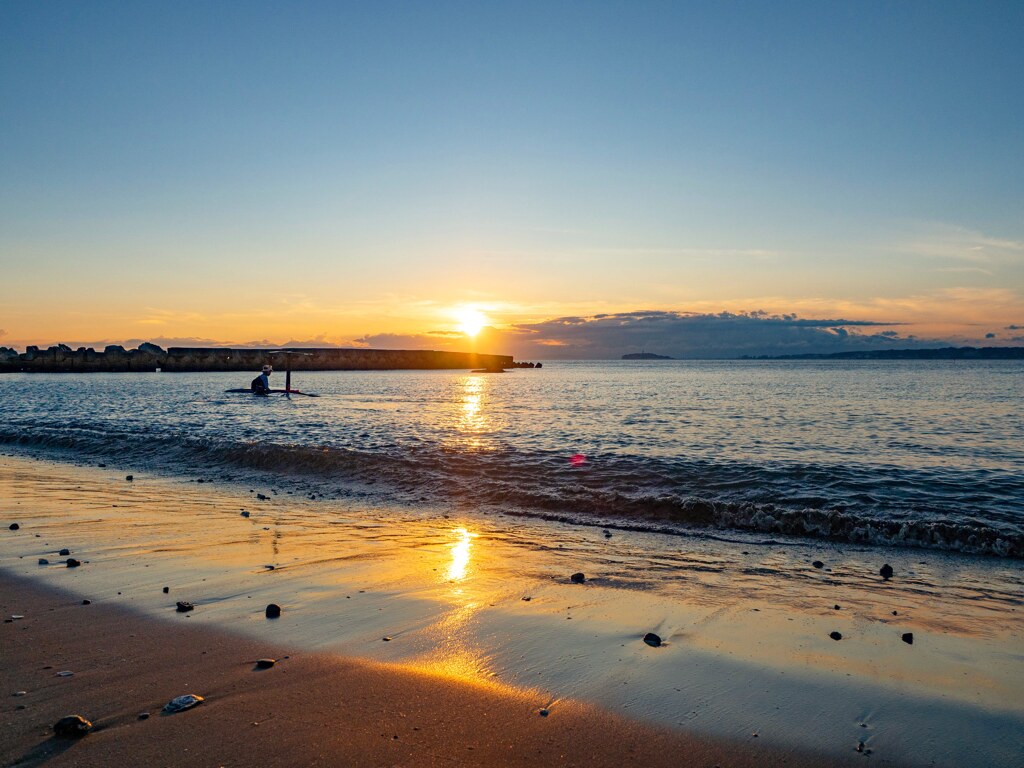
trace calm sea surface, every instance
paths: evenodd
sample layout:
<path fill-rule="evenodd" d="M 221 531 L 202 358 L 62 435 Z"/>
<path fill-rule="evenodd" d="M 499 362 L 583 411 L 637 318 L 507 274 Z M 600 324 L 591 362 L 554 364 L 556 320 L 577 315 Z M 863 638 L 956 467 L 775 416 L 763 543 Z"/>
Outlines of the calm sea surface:
<path fill-rule="evenodd" d="M 7 375 L 0 377 L 0 445 L 176 472 L 266 472 L 297 477 L 326 493 L 347 484 L 387 498 L 436 501 L 602 524 L 611 522 L 660 530 L 741 531 L 1024 557 L 1024 364 L 1015 361 L 963 362 L 836 361 L 632 362 L 548 362 L 543 369 L 484 375 L 442 371 L 296 373 L 295 384 L 321 398 L 256 398 L 223 390 L 246 385 L 253 374 L 169 374 Z"/>

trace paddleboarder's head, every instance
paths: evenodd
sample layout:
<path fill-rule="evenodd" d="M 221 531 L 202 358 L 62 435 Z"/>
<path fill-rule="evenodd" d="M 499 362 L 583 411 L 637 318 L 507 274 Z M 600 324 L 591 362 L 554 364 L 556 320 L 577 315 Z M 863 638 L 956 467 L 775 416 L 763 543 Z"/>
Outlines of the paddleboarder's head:
<path fill-rule="evenodd" d="M 264 365 L 262 368 L 262 373 L 268 375 L 272 374 L 273 370 L 272 366 L 268 365 Z"/>

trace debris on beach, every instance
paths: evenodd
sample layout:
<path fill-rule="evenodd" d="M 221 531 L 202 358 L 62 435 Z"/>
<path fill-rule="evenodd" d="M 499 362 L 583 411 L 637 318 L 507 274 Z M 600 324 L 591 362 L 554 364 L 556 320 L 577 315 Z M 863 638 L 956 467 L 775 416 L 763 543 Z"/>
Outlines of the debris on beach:
<path fill-rule="evenodd" d="M 24 615 L 16 614 L 12 614 L 11 617 L 12 621 L 20 620 L 21 619 L 25 618 Z"/>
<path fill-rule="evenodd" d="M 883 579 L 888 580 L 894 575 L 894 571 L 892 567 L 887 563 L 880 568 L 879 573 Z"/>
<path fill-rule="evenodd" d="M 265 614 L 267 618 L 276 618 L 280 617 L 282 608 L 278 605 L 273 603 L 267 605 L 265 610 Z"/>
<path fill-rule="evenodd" d="M 58 553 L 61 556 L 65 556 L 65 557 L 69 556 L 71 553 L 70 549 L 65 548 L 60 550 Z"/>
<path fill-rule="evenodd" d="M 163 711 L 170 714 L 181 712 L 192 708 L 206 700 L 201 696 L 193 694 L 186 694 L 174 698 L 164 706 Z"/>
<path fill-rule="evenodd" d="M 820 560 L 816 560 L 812 562 L 812 566 L 817 569 L 820 569 L 824 567 L 824 563 Z"/>
<path fill-rule="evenodd" d="M 835 604 L 833 608 L 835 610 L 841 610 L 841 609 L 840 605 L 836 604 Z"/>
<path fill-rule="evenodd" d="M 902 634 L 901 638 L 903 642 L 912 645 L 914 640 L 913 633 L 909 632 Z"/>
<path fill-rule="evenodd" d="M 38 561 L 39 566 L 40 565 L 48 565 L 49 563 L 48 559 L 44 558 L 40 558 Z"/>
<path fill-rule="evenodd" d="M 73 676 L 74 672 L 67 670 L 57 672 L 55 676 L 60 677 L 68 677 Z"/>
<path fill-rule="evenodd" d="M 603 534 L 605 538 L 609 538 L 613 535 L 612 534 L 610 530 L 605 529 L 604 531 L 603 529 Z"/>
<path fill-rule="evenodd" d="M 66 561 L 66 566 L 69 568 L 79 567 L 82 563 L 80 561 L 74 558 L 68 558 Z"/>
<path fill-rule="evenodd" d="M 87 599 L 83 599 L 82 601 L 82 605 L 89 605 L 91 604 L 91 600 Z"/>
<path fill-rule="evenodd" d="M 386 636 L 381 639 L 385 642 L 389 642 L 393 639 L 389 636 Z"/>
<path fill-rule="evenodd" d="M 93 727 L 92 723 L 80 715 L 70 715 L 62 718 L 54 724 L 53 729 L 56 736 L 62 738 L 76 738 L 84 736 L 90 732 Z"/>
<path fill-rule="evenodd" d="M 643 642 L 648 645 L 652 647 L 660 647 L 662 644 L 662 640 L 660 636 L 652 632 L 648 632 L 643 638 Z"/>
<path fill-rule="evenodd" d="M 262 659 L 258 659 L 255 663 L 256 668 L 261 669 L 269 669 L 273 667 L 276 663 L 276 659 L 268 658 L 264 658 Z"/>
<path fill-rule="evenodd" d="M 829 636 L 833 640 L 837 641 L 841 640 L 843 636 L 840 632 L 836 631 L 832 631 Z"/>
<path fill-rule="evenodd" d="M 141 720 L 145 720 L 149 718 L 151 713 L 147 712 L 141 712 L 137 715 L 137 719 L 141 721 Z"/>
<path fill-rule="evenodd" d="M 532 600 L 532 597 L 530 596 L 524 596 L 520 599 L 523 601 L 524 601 L 528 602 Z"/>
<path fill-rule="evenodd" d="M 169 592 L 169 588 L 168 586 L 164 586 L 162 590 L 162 591 L 164 594 L 168 594 Z"/>
<path fill-rule="evenodd" d="M 194 606 L 191 602 L 185 601 L 180 601 L 176 602 L 176 612 L 188 612 L 194 610 Z"/>
<path fill-rule="evenodd" d="M 250 517 L 250 512 L 244 510 L 240 512 L 241 516 L 246 518 Z"/>
<path fill-rule="evenodd" d="M 257 493 L 257 500 L 264 501 L 270 500 L 269 499 L 269 497 L 261 493 Z"/>
<path fill-rule="evenodd" d="M 133 482 L 134 478 L 133 475 L 127 475 L 125 479 L 126 479 L 127 482 Z"/>
<path fill-rule="evenodd" d="M 13 523 L 9 525 L 9 530 L 15 531 L 20 529 L 20 525 L 17 523 Z"/>
<path fill-rule="evenodd" d="M 581 572 L 578 572 L 571 575 L 570 578 L 571 582 L 583 584 L 586 580 L 585 574 Z"/>
<path fill-rule="evenodd" d="M 543 717 L 548 717 L 550 713 L 548 709 L 546 708 L 541 708 L 539 711 L 539 715 Z"/>
<path fill-rule="evenodd" d="M 12 694 L 15 697 L 20 697 L 25 696 L 27 695 L 27 691 L 17 691 Z"/>

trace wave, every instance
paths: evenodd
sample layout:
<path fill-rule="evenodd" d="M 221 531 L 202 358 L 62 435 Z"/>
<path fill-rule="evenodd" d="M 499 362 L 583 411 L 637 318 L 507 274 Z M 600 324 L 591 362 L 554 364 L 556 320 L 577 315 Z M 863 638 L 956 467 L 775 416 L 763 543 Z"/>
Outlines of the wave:
<path fill-rule="evenodd" d="M 561 454 L 510 450 L 481 451 L 436 447 L 365 451 L 332 446 L 308 446 L 147 435 L 98 429 L 86 423 L 0 432 L 0 444 L 73 452 L 77 456 L 116 457 L 174 471 L 183 466 L 232 467 L 279 475 L 302 476 L 318 481 L 374 484 L 375 492 L 397 494 L 411 501 L 430 500 L 456 504 L 495 507 L 507 513 L 567 521 L 676 533 L 698 530 L 733 530 L 862 544 L 922 548 L 1024 559 L 1024 531 L 1021 527 L 1024 482 L 1006 473 L 908 469 L 888 466 L 721 462 L 645 457 L 611 454 L 573 460 Z"/>

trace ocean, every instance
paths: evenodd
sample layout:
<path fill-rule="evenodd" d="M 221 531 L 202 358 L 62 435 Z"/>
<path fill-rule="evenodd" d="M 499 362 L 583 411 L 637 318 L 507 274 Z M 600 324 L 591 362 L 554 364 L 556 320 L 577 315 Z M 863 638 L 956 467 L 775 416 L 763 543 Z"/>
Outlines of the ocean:
<path fill-rule="evenodd" d="M 236 373 L 67 375 L 19 374 L 0 376 L 0 444 L 10 450 L 189 476 L 289 483 L 313 496 L 359 496 L 376 504 L 442 504 L 462 512 L 478 510 L 596 525 L 705 537 L 767 536 L 952 551 L 1008 558 L 1024 558 L 1024 363 L 1016 361 L 603 361 L 545 363 L 544 367 L 491 375 L 451 371 L 307 372 L 294 373 L 294 385 L 322 397 L 266 398 L 224 393 L 227 388 L 246 386 L 251 376 Z"/>

